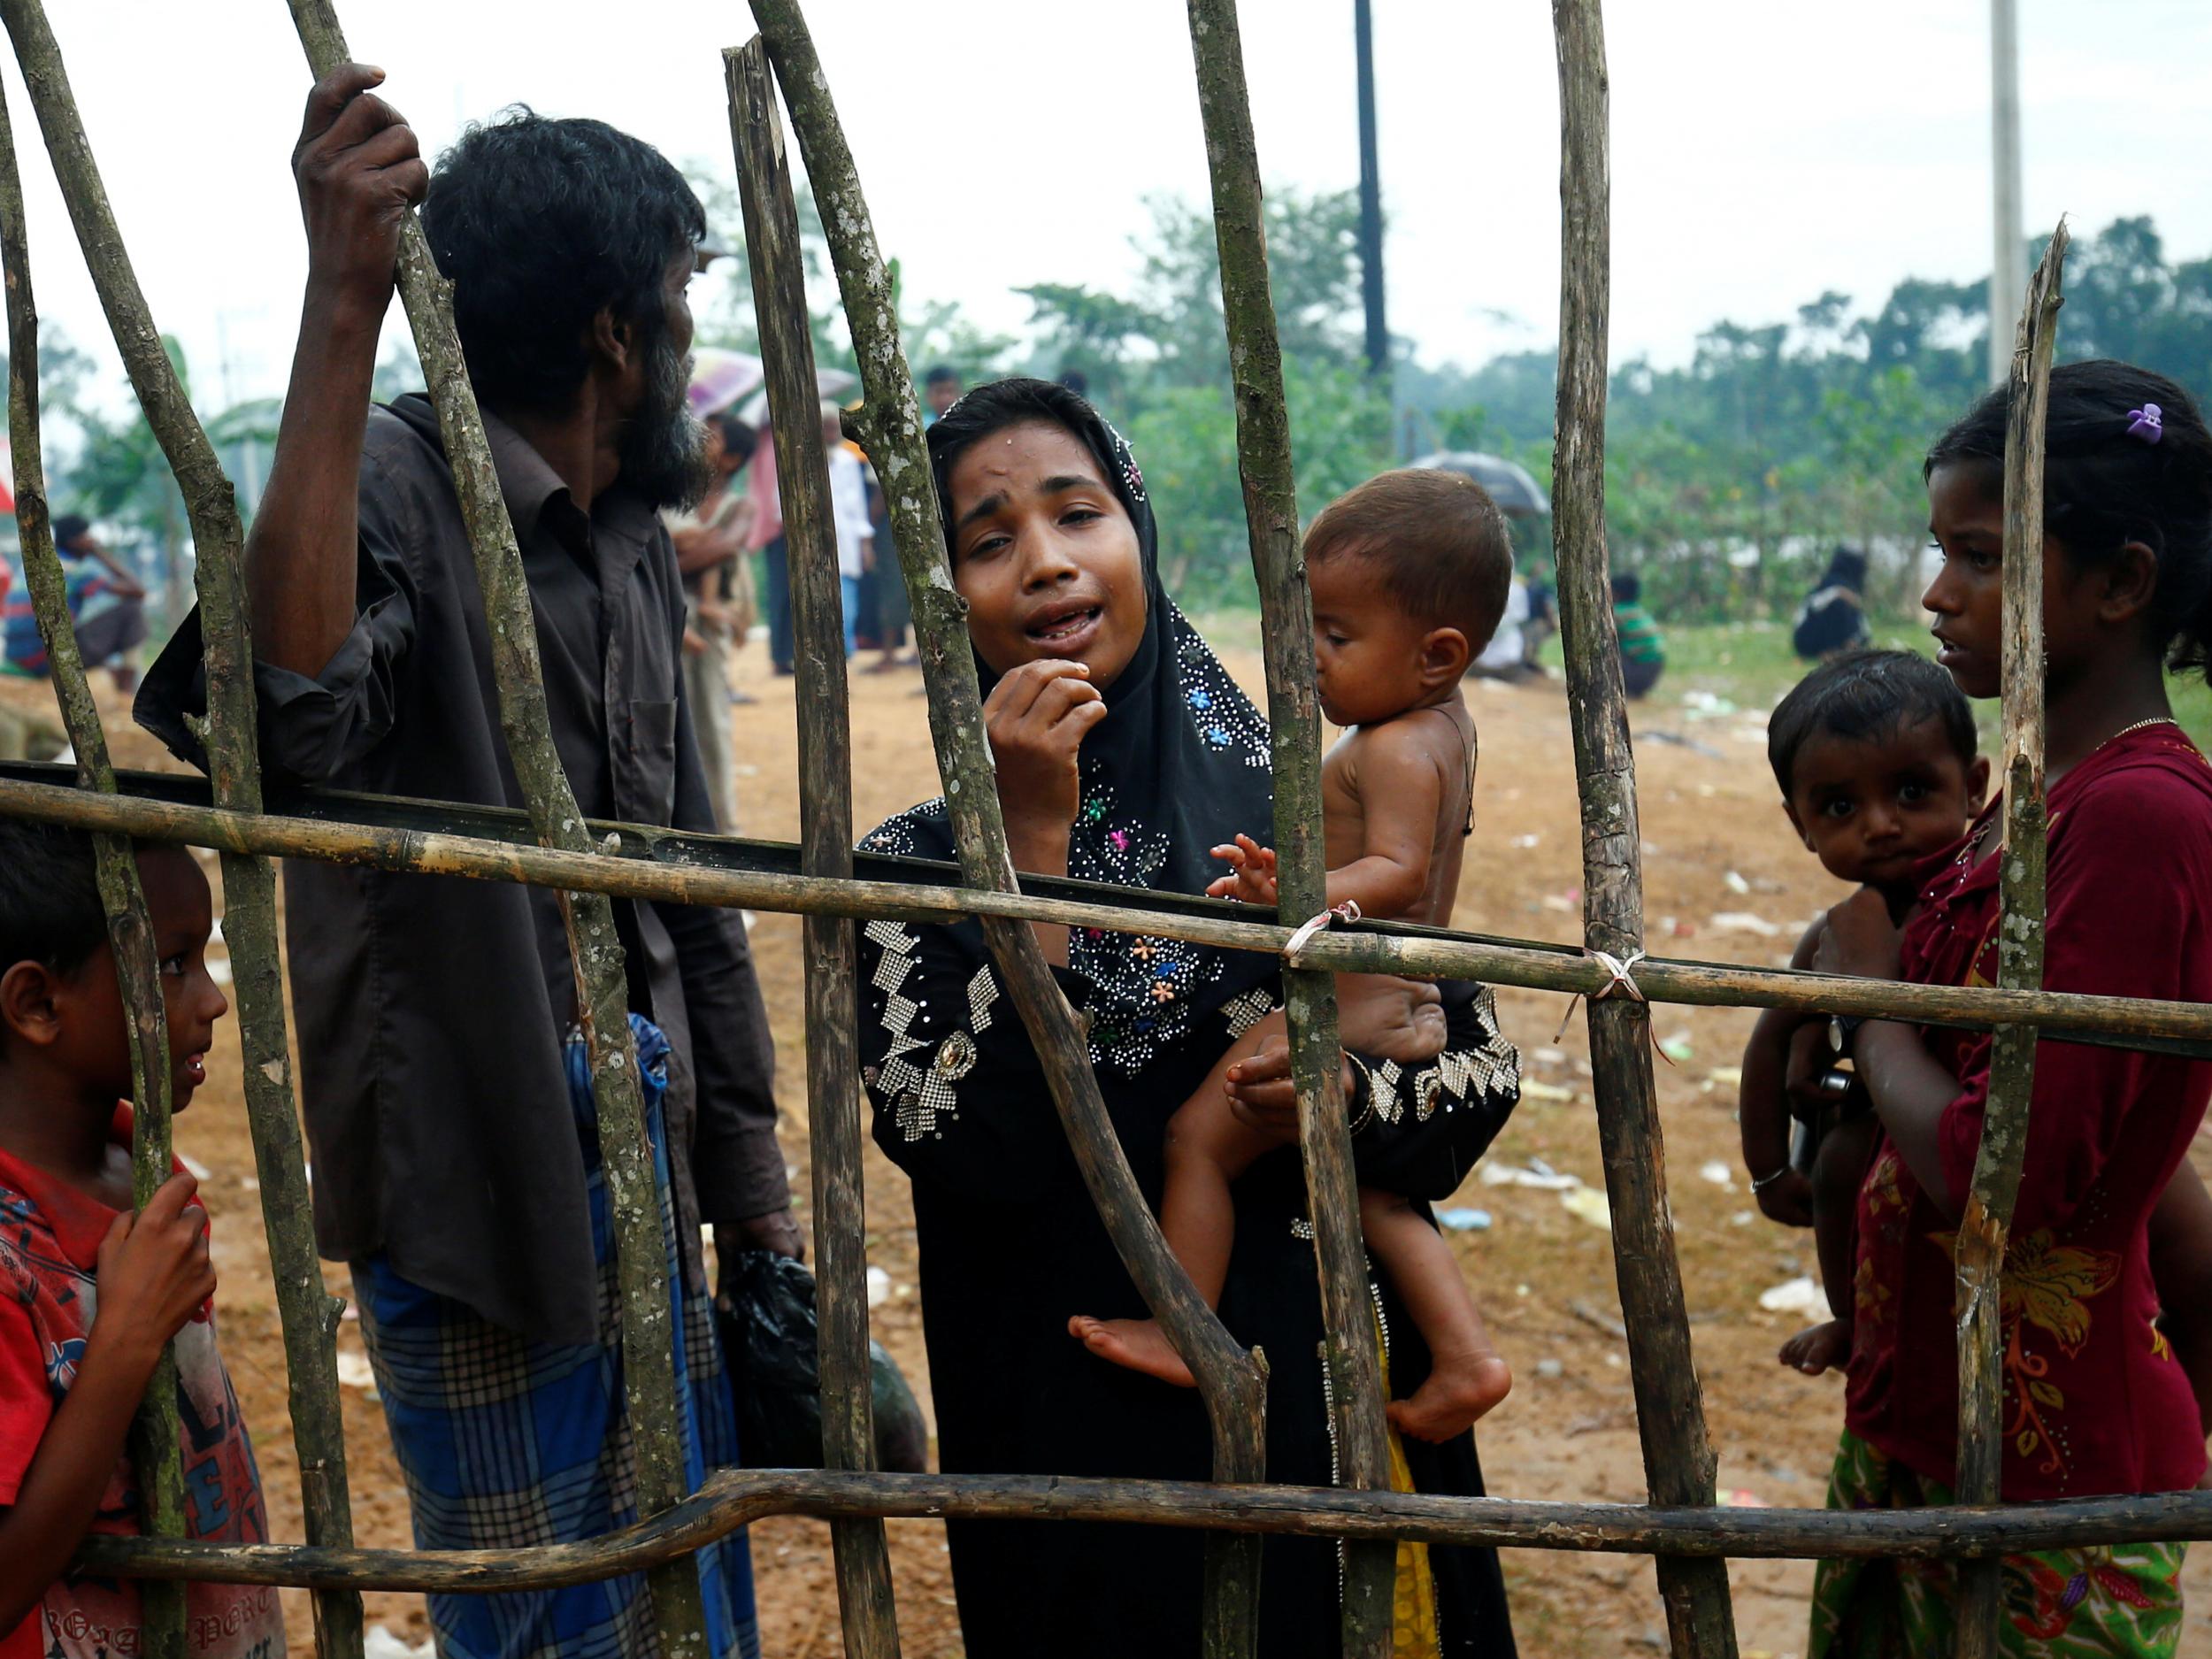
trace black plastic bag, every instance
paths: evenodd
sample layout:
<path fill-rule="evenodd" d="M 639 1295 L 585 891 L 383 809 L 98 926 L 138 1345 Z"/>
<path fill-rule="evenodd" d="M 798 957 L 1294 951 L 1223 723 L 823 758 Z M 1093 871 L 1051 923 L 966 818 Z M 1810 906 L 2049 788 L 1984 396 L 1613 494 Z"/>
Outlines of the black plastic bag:
<path fill-rule="evenodd" d="M 717 1311 L 735 1406 L 742 1464 L 753 1468 L 818 1468 L 823 1465 L 815 1280 L 800 1262 L 764 1250 L 748 1250 L 727 1259 Z M 871 1342 L 871 1379 L 878 1467 L 897 1472 L 926 1472 L 926 1435 L 917 1402 L 896 1364 L 879 1345 Z"/>

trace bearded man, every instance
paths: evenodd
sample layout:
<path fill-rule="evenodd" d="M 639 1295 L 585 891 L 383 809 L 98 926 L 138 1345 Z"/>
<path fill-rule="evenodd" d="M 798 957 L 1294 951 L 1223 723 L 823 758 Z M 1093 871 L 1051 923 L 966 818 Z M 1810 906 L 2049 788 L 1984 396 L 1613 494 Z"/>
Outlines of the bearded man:
<path fill-rule="evenodd" d="M 372 409 L 370 388 L 403 216 L 419 199 L 432 252 L 453 287 L 457 325 L 529 585 L 553 737 L 587 815 L 703 831 L 714 826 L 682 686 L 683 587 L 660 510 L 695 503 L 707 482 L 703 431 L 684 407 L 693 324 L 685 295 L 705 223 L 693 191 L 657 150 L 599 122 L 515 112 L 468 131 L 428 175 L 405 122 L 373 91 L 382 72 L 348 65 L 314 88 L 293 161 L 309 236 L 306 301 L 274 462 L 247 549 L 264 764 L 274 773 L 345 789 L 515 808 L 522 800 L 502 734 L 483 601 L 434 415 L 420 395 Z M 348 1264 L 421 1548 L 469 1549 L 579 1540 L 634 1517 L 634 1459 L 622 1394 L 611 1231 L 570 954 L 556 894 L 544 889 L 302 862 L 286 867 L 287 920 L 319 1250 Z M 740 918 L 726 910 L 616 904 L 659 1158 L 691 1479 L 735 1456 L 732 1407 L 711 1321 L 699 1227 L 713 1224 L 718 1248 L 801 1251 L 775 1130 L 771 1038 Z M 657 1647 L 640 1578 L 523 1594 L 430 1598 L 445 1659 L 518 1654 L 650 1655 Z M 205 704 L 196 612 L 150 673 L 137 715 L 181 756 L 202 758 L 185 717 Z M 716 1654 L 757 1651 L 743 1539 L 697 1556 Z"/>

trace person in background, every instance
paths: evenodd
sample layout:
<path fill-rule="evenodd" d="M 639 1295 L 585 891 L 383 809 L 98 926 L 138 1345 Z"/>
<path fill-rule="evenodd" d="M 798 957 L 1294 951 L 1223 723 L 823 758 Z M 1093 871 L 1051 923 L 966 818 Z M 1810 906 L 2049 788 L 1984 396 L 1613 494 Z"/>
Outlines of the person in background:
<path fill-rule="evenodd" d="M 1516 681 L 1530 673 L 1524 629 L 1529 617 L 1530 603 L 1527 586 L 1517 574 L 1510 580 L 1504 611 L 1494 634 L 1467 670 L 1472 677 Z"/>
<path fill-rule="evenodd" d="M 138 672 L 135 649 L 147 638 L 143 586 L 100 543 L 85 518 L 73 514 L 56 518 L 52 527 L 56 549 L 63 566 L 67 603 L 80 653 L 86 669 L 107 666 L 118 693 L 127 695 L 135 687 Z M 0 581 L 0 594 L 6 595 L 4 649 L 7 667 L 17 673 L 43 678 L 50 669 L 27 584 Z"/>
<path fill-rule="evenodd" d="M 779 676 L 792 676 L 794 652 L 787 540 L 781 511 L 778 462 L 771 422 L 764 421 L 758 433 L 756 457 L 750 470 L 748 497 L 756 507 L 749 547 L 761 555 L 762 584 L 759 608 L 768 627 L 772 672 Z"/>
<path fill-rule="evenodd" d="M 1612 575 L 1610 585 L 1625 692 L 1631 699 L 1640 699 L 1649 692 L 1660 679 L 1665 662 L 1664 641 L 1656 623 L 1641 603 L 1641 578 L 1632 572 Z"/>
<path fill-rule="evenodd" d="M 887 500 L 872 465 L 867 469 L 869 517 L 872 533 L 860 587 L 860 626 L 856 638 L 861 648 L 878 649 L 880 655 L 866 672 L 877 674 L 918 664 L 918 656 L 903 652 L 911 613 L 902 574 L 894 549 Z"/>
<path fill-rule="evenodd" d="M 923 423 L 926 430 L 943 416 L 962 396 L 963 384 L 958 372 L 949 365 L 940 363 L 929 369 L 925 375 Z"/>
<path fill-rule="evenodd" d="M 1058 384 L 1079 396 L 1087 398 L 1088 393 L 1087 376 L 1079 369 L 1067 369 L 1058 378 Z"/>
<path fill-rule="evenodd" d="M 845 651 L 849 657 L 856 652 L 862 579 L 869 561 L 874 533 L 869 508 L 870 474 L 866 465 L 842 436 L 840 409 L 832 402 L 822 404 L 823 439 L 829 479 L 829 494 L 837 545 Z"/>
<path fill-rule="evenodd" d="M 1556 586 L 1548 562 L 1540 562 L 1525 580 L 1528 614 L 1522 626 L 1525 666 L 1532 676 L 1544 677 L 1547 672 L 1540 659 L 1544 646 L 1559 633 L 1560 622 Z"/>
<path fill-rule="evenodd" d="M 685 683 L 717 827 L 734 834 L 737 820 L 730 705 L 755 699 L 729 687 L 728 666 L 734 647 L 749 634 L 755 610 L 752 578 L 746 550 L 756 508 L 736 487 L 737 478 L 754 454 L 758 434 L 735 415 L 722 414 L 706 422 L 707 453 L 715 478 L 697 508 L 686 511 L 663 510 L 683 577 L 686 599 Z"/>
<path fill-rule="evenodd" d="M 1793 649 L 1803 660 L 1825 663 L 1869 646 L 1873 636 L 1864 609 L 1863 590 L 1867 575 L 1867 558 L 1863 550 L 1840 544 L 1833 549 L 1826 571 L 1797 613 L 1793 630 Z"/>
<path fill-rule="evenodd" d="M 520 107 L 465 132 L 428 175 L 406 124 L 375 92 L 383 72 L 356 64 L 332 70 L 309 95 L 294 162 L 308 240 L 303 317 L 273 465 L 245 552 L 264 764 L 274 779 L 500 808 L 523 805 L 501 728 L 483 601 L 435 411 L 419 394 L 372 406 L 377 336 L 391 302 L 400 227 L 419 197 L 426 244 L 446 280 L 498 486 L 511 510 L 534 623 L 549 736 L 586 816 L 701 833 L 714 827 L 681 669 L 684 599 L 661 508 L 695 503 L 708 487 L 703 431 L 687 407 L 691 282 L 705 213 L 679 170 L 646 143 L 594 119 L 548 119 Z M 286 918 L 319 1248 L 349 1264 L 364 1338 L 422 1549 L 472 1549 L 588 1540 L 635 1519 L 634 1439 L 622 1386 L 620 1298 L 590 1056 L 578 1025 L 578 979 L 559 895 L 548 889 L 295 862 L 285 869 Z M 685 1491 L 737 1460 L 736 1409 L 715 1325 L 703 1226 L 725 1265 L 747 1248 L 802 1255 L 776 1125 L 772 1039 L 741 919 L 726 909 L 623 901 L 613 905 L 649 1136 L 667 1294 L 654 1326 L 674 1352 Z M 585 1585 L 428 1598 L 442 1659 L 588 1659 L 653 1651 L 651 1597 L 639 1572 Z M 205 706 L 201 617 L 192 614 L 149 673 L 136 714 L 180 759 L 205 763 L 195 726 Z M 748 1549 L 741 1532 L 687 1558 L 706 1617 L 702 1659 L 758 1655 Z"/>

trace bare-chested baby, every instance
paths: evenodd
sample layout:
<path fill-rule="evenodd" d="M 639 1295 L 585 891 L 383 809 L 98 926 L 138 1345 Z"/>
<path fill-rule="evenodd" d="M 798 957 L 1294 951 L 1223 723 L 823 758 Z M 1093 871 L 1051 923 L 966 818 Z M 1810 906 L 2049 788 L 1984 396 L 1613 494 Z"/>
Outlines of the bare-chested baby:
<path fill-rule="evenodd" d="M 1346 733 L 1326 756 L 1322 774 L 1328 902 L 1353 902 L 1366 918 L 1448 926 L 1471 822 L 1476 733 L 1460 687 L 1469 663 L 1490 640 L 1505 606 L 1511 574 L 1510 534 L 1499 509 L 1476 483 L 1452 472 L 1409 468 L 1383 474 L 1346 494 L 1316 518 L 1304 543 L 1315 616 L 1317 693 L 1323 712 Z M 1429 1377 L 1410 1398 L 1389 1405 L 1390 1419 L 1401 1432 L 1436 1442 L 1455 1437 L 1505 1397 L 1511 1383 L 1448 1244 L 1406 1196 L 1362 1187 L 1362 1223 L 1369 1251 L 1397 1287 L 1434 1358 Z M 1208 1305 L 1218 1304 L 1235 1226 L 1231 1183 L 1275 1142 L 1234 1117 L 1224 1081 L 1284 1025 L 1278 1012 L 1236 1042 L 1169 1125 L 1161 1227 Z M 1445 1045 L 1445 1019 L 1435 986 L 1389 976 L 1340 974 L 1337 982 L 1342 1041 L 1348 1050 L 1406 1064 L 1432 1058 Z M 1076 1317 L 1070 1331 L 1102 1357 L 1187 1386 L 1194 1379 L 1155 1321 Z M 1260 904 L 1277 902 L 1274 853 L 1246 836 L 1214 852 L 1233 869 L 1209 891 Z"/>

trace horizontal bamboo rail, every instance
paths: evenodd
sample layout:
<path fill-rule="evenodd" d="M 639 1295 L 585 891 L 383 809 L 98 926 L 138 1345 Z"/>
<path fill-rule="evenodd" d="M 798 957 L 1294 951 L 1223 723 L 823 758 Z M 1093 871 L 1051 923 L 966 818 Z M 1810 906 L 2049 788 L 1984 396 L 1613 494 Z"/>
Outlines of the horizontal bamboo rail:
<path fill-rule="evenodd" d="M 576 1584 L 630 1573 L 702 1548 L 749 1524 L 772 1516 L 1056 1519 L 1447 1545 L 1745 1559 L 1969 1558 L 2117 1543 L 2212 1540 L 2212 1492 L 2110 1498 L 2050 1504 L 1856 1510 L 1645 1506 L 1349 1491 L 1338 1488 L 997 1475 L 900 1475 L 872 1471 L 726 1470 L 711 1474 L 695 1494 L 651 1519 L 581 1544 L 474 1552 L 212 1545 L 105 1536 L 90 1539 L 77 1561 L 85 1570 L 131 1577 L 464 1594 Z"/>
<path fill-rule="evenodd" d="M 66 786 L 19 781 L 32 766 L 0 765 L 0 813 L 212 849 L 607 894 L 611 896 L 799 914 L 833 915 L 937 924 L 978 916 L 1143 933 L 1227 949 L 1280 953 L 1293 931 L 1276 923 L 1232 919 L 1239 909 L 1090 882 L 1023 879 L 1040 889 L 1111 895 L 1124 903 L 977 889 L 917 879 L 951 866 L 874 855 L 856 856 L 856 867 L 899 879 L 807 878 L 779 870 L 658 861 L 634 848 L 730 849 L 743 856 L 794 850 L 783 844 L 677 835 L 598 820 L 594 833 L 618 839 L 617 852 L 576 853 L 482 835 L 453 834 L 409 823 L 373 824 L 273 814 L 243 814 L 138 795 L 97 795 Z M 1648 957 L 1634 965 L 1635 982 L 1651 1002 L 1691 1006 L 1771 1007 L 1971 1029 L 2035 1025 L 2046 1038 L 2167 1052 L 2212 1053 L 2212 1004 L 2074 994 L 1916 985 L 1794 971 Z M 1609 983 L 1609 971 L 1568 947 L 1431 930 L 1384 933 L 1365 923 L 1318 934 L 1300 952 L 1300 961 L 1337 972 L 1388 972 L 1588 995 Z M 481 827 L 498 815 L 455 806 L 455 818 Z M 411 818 L 441 803 L 391 800 Z M 341 796 L 348 809 L 378 803 L 380 796 Z"/>

